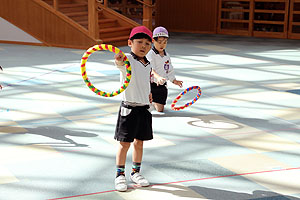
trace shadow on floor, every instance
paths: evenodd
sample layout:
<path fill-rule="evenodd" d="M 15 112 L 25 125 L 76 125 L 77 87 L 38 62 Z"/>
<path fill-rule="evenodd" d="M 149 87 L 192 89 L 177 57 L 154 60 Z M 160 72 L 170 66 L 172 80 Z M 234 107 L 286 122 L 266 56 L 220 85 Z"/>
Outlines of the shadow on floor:
<path fill-rule="evenodd" d="M 240 192 L 227 191 L 225 190 L 209 188 L 197 186 L 192 186 L 186 187 L 182 185 L 177 184 L 173 184 L 163 185 L 158 184 L 150 187 L 141 188 L 137 188 L 137 190 L 146 190 L 163 194 L 164 193 L 169 193 L 180 198 L 199 199 L 222 200 L 300 200 L 300 199 L 295 197 L 284 195 L 269 191 L 257 190 L 253 191 L 252 194 Z M 129 190 L 129 192 L 135 192 L 134 188 L 133 190 Z M 155 196 L 155 193 L 152 194 Z"/>
<path fill-rule="evenodd" d="M 70 147 L 70 144 L 75 146 L 76 147 L 88 147 L 88 145 L 86 144 L 81 144 L 76 142 L 68 137 L 69 136 L 74 137 L 72 136 L 79 137 L 97 137 L 98 135 L 96 134 L 79 131 L 72 131 L 64 128 L 52 126 L 40 126 L 42 127 L 30 128 L 24 128 L 29 132 L 25 133 L 17 133 L 20 134 L 30 134 L 44 136 L 53 139 L 65 142 L 67 142 L 67 144 L 63 143 L 31 143 L 29 144 L 44 145 L 53 145 L 61 147 L 63 146 Z"/>
<path fill-rule="evenodd" d="M 243 199 L 252 200 L 299 200 L 299 198 L 294 197 L 280 194 L 273 192 L 270 191 L 256 190 L 251 194 L 235 192 L 222 190 L 195 186 L 190 186 L 189 188 L 200 194 L 205 197 L 214 200 L 245 200 Z"/>

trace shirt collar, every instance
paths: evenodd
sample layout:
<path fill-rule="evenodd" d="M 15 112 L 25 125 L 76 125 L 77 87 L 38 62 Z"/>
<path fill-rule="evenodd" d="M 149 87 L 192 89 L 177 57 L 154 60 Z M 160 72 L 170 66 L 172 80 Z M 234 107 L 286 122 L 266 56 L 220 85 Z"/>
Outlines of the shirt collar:
<path fill-rule="evenodd" d="M 153 46 L 152 50 L 157 54 L 159 54 L 159 51 Z M 166 56 L 166 52 L 167 51 L 163 50 L 164 54 L 164 56 Z"/>
<path fill-rule="evenodd" d="M 143 58 L 146 63 L 146 64 L 143 63 L 139 60 L 142 58 L 140 58 L 135 54 L 132 52 L 130 52 L 130 53 L 134 59 L 140 62 L 145 66 L 146 66 L 151 63 L 149 61 L 146 57 L 145 55 Z"/>

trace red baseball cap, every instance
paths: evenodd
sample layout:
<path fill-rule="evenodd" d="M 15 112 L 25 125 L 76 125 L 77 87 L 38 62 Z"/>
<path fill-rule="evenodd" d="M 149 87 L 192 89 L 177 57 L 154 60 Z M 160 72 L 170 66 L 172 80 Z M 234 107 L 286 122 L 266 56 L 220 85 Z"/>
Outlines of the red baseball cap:
<path fill-rule="evenodd" d="M 152 33 L 147 27 L 143 26 L 136 26 L 138 27 L 134 27 L 131 31 L 129 39 L 130 38 L 131 38 L 135 35 L 139 33 L 143 33 L 147 35 L 152 39 Z"/>

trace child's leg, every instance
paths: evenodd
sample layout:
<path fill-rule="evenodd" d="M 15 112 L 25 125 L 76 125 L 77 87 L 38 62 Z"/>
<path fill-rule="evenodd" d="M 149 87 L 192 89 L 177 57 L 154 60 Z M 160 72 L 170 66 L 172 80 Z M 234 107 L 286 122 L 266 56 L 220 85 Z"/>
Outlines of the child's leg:
<path fill-rule="evenodd" d="M 142 162 L 143 150 L 143 141 L 136 139 L 135 139 L 133 143 L 134 147 L 132 157 L 132 161 L 136 163 L 140 163 Z"/>
<path fill-rule="evenodd" d="M 159 112 L 163 112 L 164 110 L 164 105 L 163 104 L 155 103 L 154 104 L 155 109 Z"/>
<path fill-rule="evenodd" d="M 134 144 L 133 142 L 134 146 L 132 158 L 133 162 L 131 177 L 130 175 L 132 181 L 142 186 L 148 186 L 149 184 L 149 183 L 140 173 L 139 174 L 141 165 L 143 153 L 143 141 L 135 139 Z"/>
<path fill-rule="evenodd" d="M 132 144 L 134 144 L 134 148 L 133 152 L 132 159 L 133 162 L 131 175 L 133 175 L 133 174 L 138 172 L 139 174 L 142 160 L 143 150 L 143 141 L 135 139 L 134 143 Z"/>
<path fill-rule="evenodd" d="M 130 146 L 130 143 L 128 142 L 120 142 L 119 145 L 118 151 L 116 155 L 116 162 L 117 168 L 119 168 L 117 172 L 117 176 L 121 175 L 120 172 L 122 173 L 122 171 L 120 171 L 120 168 L 124 168 L 125 170 L 125 165 L 126 161 L 127 153 Z M 122 175 L 124 175 L 123 173 Z"/>
<path fill-rule="evenodd" d="M 117 174 L 116 176 L 115 183 L 115 187 L 117 191 L 126 191 L 127 189 L 127 185 L 125 175 L 125 166 L 127 154 L 130 144 L 129 142 L 120 142 L 119 145 L 118 151 L 116 155 Z"/>

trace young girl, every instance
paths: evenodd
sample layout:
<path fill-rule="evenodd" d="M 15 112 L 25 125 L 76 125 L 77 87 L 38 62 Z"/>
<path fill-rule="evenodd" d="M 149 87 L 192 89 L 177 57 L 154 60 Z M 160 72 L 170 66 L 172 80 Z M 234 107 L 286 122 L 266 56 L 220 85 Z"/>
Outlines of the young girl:
<path fill-rule="evenodd" d="M 147 55 L 148 60 L 149 60 L 153 67 L 152 72 L 154 76 L 154 81 L 151 85 L 151 91 L 155 109 L 159 112 L 164 112 L 164 106 L 166 103 L 168 93 L 167 84 L 167 80 L 180 87 L 182 87 L 182 81 L 176 80 L 173 67 L 171 63 L 170 55 L 166 51 L 167 44 L 169 36 L 167 30 L 163 27 L 156 27 L 153 32 L 153 42 L 154 46 Z"/>

